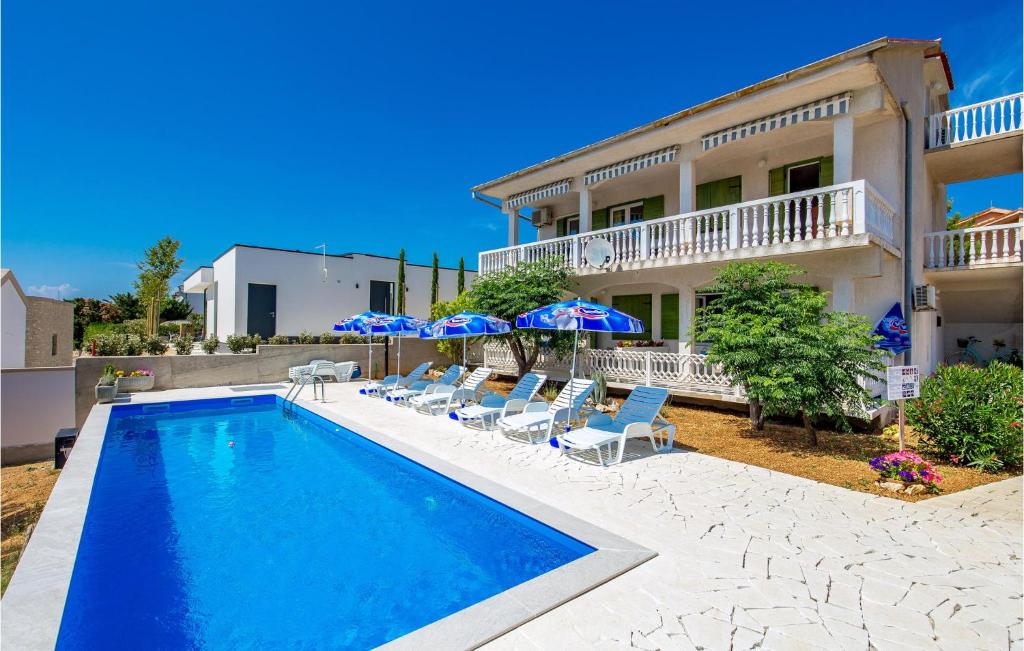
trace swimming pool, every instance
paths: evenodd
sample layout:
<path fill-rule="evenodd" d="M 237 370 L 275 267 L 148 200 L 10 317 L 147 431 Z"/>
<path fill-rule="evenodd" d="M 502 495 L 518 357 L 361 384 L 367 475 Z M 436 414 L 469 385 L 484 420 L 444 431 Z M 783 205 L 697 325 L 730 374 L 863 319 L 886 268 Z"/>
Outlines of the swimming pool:
<path fill-rule="evenodd" d="M 282 409 L 279 397 L 270 395 L 113 407 L 106 428 L 57 640 L 57 649 L 132 647 L 157 648 L 365 648 L 382 644 L 596 552 L 594 547 L 531 518 L 310 411 Z"/>

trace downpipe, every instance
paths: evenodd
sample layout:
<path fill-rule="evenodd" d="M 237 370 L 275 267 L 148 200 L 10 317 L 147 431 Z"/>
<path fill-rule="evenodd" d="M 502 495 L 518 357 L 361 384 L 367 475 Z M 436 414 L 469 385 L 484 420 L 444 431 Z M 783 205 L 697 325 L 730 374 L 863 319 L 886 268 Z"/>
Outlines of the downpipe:
<path fill-rule="evenodd" d="M 913 145 L 913 125 L 907 101 L 904 101 L 899 105 L 904 118 L 905 143 L 904 160 L 904 214 L 903 271 L 905 321 L 911 340 L 911 348 L 904 352 L 903 365 L 911 365 L 912 356 L 913 332 L 912 322 L 913 318 L 913 281 L 912 258 L 912 241 L 913 233 L 911 216 L 913 195 L 912 163 Z"/>

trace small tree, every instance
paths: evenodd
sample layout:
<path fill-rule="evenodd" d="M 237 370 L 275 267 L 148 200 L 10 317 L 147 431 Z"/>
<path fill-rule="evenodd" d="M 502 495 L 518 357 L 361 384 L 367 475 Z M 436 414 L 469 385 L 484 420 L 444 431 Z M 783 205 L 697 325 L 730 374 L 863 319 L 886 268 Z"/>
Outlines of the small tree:
<path fill-rule="evenodd" d="M 439 299 L 439 260 L 436 251 L 433 255 L 432 264 L 430 301 L 431 305 L 436 304 Z"/>
<path fill-rule="evenodd" d="M 464 311 L 476 311 L 476 306 L 472 295 L 468 293 L 463 293 L 451 301 L 442 301 L 432 304 L 430 308 L 430 319 L 435 320 Z M 436 341 L 436 349 L 453 363 L 462 363 L 463 342 L 461 338 L 453 338 L 451 339 L 440 339 Z M 466 344 L 470 345 L 474 344 L 478 338 L 471 338 Z"/>
<path fill-rule="evenodd" d="M 517 315 L 539 307 L 564 300 L 575 283 L 575 274 L 558 259 L 550 258 L 545 260 L 524 264 L 495 273 L 478 277 L 467 295 L 471 296 L 477 310 L 510 321 L 512 328 L 511 332 L 501 336 L 509 345 L 518 366 L 519 377 L 530 371 L 543 347 L 555 348 L 561 357 L 572 350 L 573 334 L 554 331 L 515 328 L 515 320 Z"/>
<path fill-rule="evenodd" d="M 460 256 L 459 261 L 458 271 L 457 278 L 457 294 L 462 294 L 465 290 L 465 267 L 464 258 Z"/>
<path fill-rule="evenodd" d="M 396 309 L 396 314 L 404 314 L 405 310 L 405 251 L 403 247 L 399 252 L 397 282 Z"/>
<path fill-rule="evenodd" d="M 183 260 L 176 255 L 181 243 L 167 236 L 160 240 L 152 247 L 146 250 L 144 260 L 138 263 L 139 275 L 134 285 L 140 301 L 146 306 L 147 332 L 152 335 L 157 335 L 160 318 L 160 312 L 164 299 L 168 292 L 168 281 L 180 270 Z"/>
<path fill-rule="evenodd" d="M 723 295 L 698 314 L 689 334 L 697 340 L 711 342 L 707 361 L 722 365 L 724 371 L 745 389 L 749 403 L 751 424 L 755 430 L 762 430 L 767 417 L 781 414 L 800 415 L 814 445 L 818 443 L 814 420 L 817 416 L 826 416 L 848 429 L 847 413 L 863 411 L 863 403 L 870 397 L 859 383 L 860 378 L 873 377 L 882 370 L 881 351 L 873 347 L 875 340 L 870 323 L 860 315 L 827 311 L 827 295 L 808 285 L 792 282 L 790 278 L 805 272 L 799 267 L 773 262 L 733 263 L 720 270 L 710 290 Z"/>

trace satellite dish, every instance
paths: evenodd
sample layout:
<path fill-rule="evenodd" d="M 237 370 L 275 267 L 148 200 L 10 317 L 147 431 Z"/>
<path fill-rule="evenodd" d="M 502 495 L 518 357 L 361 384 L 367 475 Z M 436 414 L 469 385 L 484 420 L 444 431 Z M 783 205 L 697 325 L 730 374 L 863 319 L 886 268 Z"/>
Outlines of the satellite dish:
<path fill-rule="evenodd" d="M 614 254 L 611 244 L 606 240 L 602 238 L 596 238 L 589 241 L 586 245 L 584 252 L 584 256 L 586 261 L 590 267 L 602 269 L 607 267 L 611 264 Z"/>

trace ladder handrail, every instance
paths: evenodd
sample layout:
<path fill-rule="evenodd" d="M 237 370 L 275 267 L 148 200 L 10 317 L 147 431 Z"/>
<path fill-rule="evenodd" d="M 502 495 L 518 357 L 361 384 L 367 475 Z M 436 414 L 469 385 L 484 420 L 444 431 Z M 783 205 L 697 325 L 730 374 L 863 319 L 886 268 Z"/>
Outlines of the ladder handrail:
<path fill-rule="evenodd" d="M 293 378 L 293 385 L 289 389 L 284 398 L 284 405 L 286 409 L 289 404 L 294 405 L 295 401 L 298 397 L 304 387 L 311 382 L 313 383 L 313 400 L 315 401 L 317 397 L 316 387 L 319 381 L 321 388 L 321 402 L 326 402 L 325 385 L 323 378 L 316 374 L 314 366 L 306 366 L 298 368 L 298 378 Z"/>

